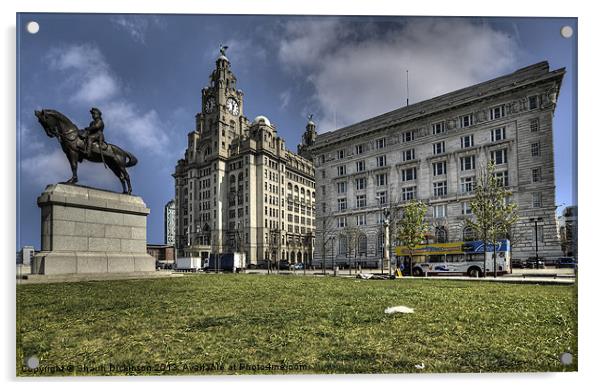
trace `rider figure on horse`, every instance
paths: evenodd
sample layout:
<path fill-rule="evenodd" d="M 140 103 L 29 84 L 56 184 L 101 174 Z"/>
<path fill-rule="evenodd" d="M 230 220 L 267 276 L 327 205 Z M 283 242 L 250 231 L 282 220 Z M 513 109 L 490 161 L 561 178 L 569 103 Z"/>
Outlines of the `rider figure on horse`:
<path fill-rule="evenodd" d="M 104 136 L 103 131 L 104 127 L 104 123 L 102 119 L 102 114 L 99 109 L 94 107 L 90 111 L 93 119 L 90 123 L 88 127 L 84 129 L 82 135 L 85 141 L 85 152 L 86 156 L 90 156 L 93 142 L 98 142 L 99 150 L 102 154 L 102 149 L 104 140 Z"/>

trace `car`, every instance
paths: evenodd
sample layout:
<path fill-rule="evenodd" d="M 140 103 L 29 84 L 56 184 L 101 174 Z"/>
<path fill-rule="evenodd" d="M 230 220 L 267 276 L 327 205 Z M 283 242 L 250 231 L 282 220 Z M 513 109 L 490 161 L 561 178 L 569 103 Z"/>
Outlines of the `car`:
<path fill-rule="evenodd" d="M 294 265 L 294 269 L 297 270 L 303 270 L 304 268 L 304 264 L 302 263 L 297 263 Z"/>
<path fill-rule="evenodd" d="M 544 269 L 545 265 L 544 261 L 541 258 L 531 257 L 527 259 L 526 266 L 527 268 L 536 269 Z"/>
<path fill-rule="evenodd" d="M 524 260 L 520 259 L 512 259 L 512 264 L 511 262 L 512 268 L 521 269 L 526 268 L 526 263 Z"/>
<path fill-rule="evenodd" d="M 290 270 L 290 266 L 291 266 L 287 260 L 281 260 L 278 265 L 280 270 Z"/>
<path fill-rule="evenodd" d="M 577 268 L 577 260 L 572 257 L 561 257 L 557 259 L 556 266 L 558 268 Z"/>

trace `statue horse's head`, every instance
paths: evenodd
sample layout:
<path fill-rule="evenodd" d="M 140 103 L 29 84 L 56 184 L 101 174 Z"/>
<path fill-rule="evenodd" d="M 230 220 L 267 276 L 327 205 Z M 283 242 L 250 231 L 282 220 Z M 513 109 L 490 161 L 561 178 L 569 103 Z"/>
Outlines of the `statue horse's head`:
<path fill-rule="evenodd" d="M 65 116 L 61 113 L 55 110 L 49 109 L 42 109 L 41 111 L 35 110 L 34 113 L 40 123 L 49 137 L 57 137 L 61 134 L 75 130 L 78 128 Z"/>

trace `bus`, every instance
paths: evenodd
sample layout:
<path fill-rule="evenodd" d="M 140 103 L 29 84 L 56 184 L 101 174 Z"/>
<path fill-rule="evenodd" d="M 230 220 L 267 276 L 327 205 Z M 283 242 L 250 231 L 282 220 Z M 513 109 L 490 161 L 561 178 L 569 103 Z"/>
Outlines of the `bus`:
<path fill-rule="evenodd" d="M 492 242 L 488 244 L 486 267 L 484 272 L 484 245 L 483 241 L 467 241 L 465 242 L 438 243 L 418 245 L 414 250 L 413 259 L 413 266 L 411 272 L 413 276 L 461 274 L 476 277 L 482 276 L 485 271 L 488 275 L 494 273 L 494 246 Z M 511 272 L 510 244 L 508 240 L 498 240 L 495 245 L 495 249 L 497 273 L 501 275 Z M 406 246 L 399 246 L 395 248 L 398 259 L 402 261 L 404 265 L 409 266 L 409 252 Z"/>

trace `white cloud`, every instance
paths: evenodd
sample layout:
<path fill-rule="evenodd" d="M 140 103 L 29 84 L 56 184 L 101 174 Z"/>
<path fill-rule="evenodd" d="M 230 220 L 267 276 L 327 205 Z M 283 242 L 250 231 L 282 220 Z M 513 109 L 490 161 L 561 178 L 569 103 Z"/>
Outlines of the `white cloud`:
<path fill-rule="evenodd" d="M 390 24 L 386 33 L 375 23 L 356 23 L 333 19 L 314 21 L 290 22 L 285 28 L 284 37 L 279 45 L 278 56 L 281 63 L 293 73 L 303 72 L 315 90 L 314 98 L 320 110 L 318 128 L 323 132 L 354 123 L 403 106 L 406 99 L 406 69 L 409 70 L 410 88 L 410 103 L 421 101 L 498 76 L 514 69 L 519 49 L 515 38 L 488 25 L 461 19 L 432 19 L 422 18 L 403 24 Z"/>
<path fill-rule="evenodd" d="M 155 110 L 145 111 L 126 99 L 122 92 L 123 87 L 98 48 L 92 45 L 73 45 L 57 49 L 51 49 L 48 55 L 51 69 L 64 73 L 65 79 L 62 87 L 63 93 L 71 97 L 71 101 L 76 104 L 98 107 L 103 113 L 103 118 L 107 132 L 106 137 L 108 142 L 117 143 L 121 140 L 125 140 L 136 149 L 144 149 L 157 153 L 161 153 L 161 146 L 168 140 L 164 130 L 165 125 Z"/>
<path fill-rule="evenodd" d="M 280 100 L 280 109 L 284 110 L 285 109 L 288 107 L 291 97 L 291 91 L 289 90 L 285 90 L 287 91 L 283 91 L 279 96 Z"/>
<path fill-rule="evenodd" d="M 146 35 L 150 27 L 155 26 L 163 27 L 163 23 L 159 17 L 155 15 L 117 15 L 109 19 L 115 25 L 129 34 L 134 41 L 144 44 L 146 43 Z"/>
<path fill-rule="evenodd" d="M 51 49 L 47 55 L 51 69 L 64 73 L 65 81 L 63 87 L 68 93 L 70 102 L 86 104 L 96 104 L 100 101 L 110 99 L 117 95 L 119 88 L 119 82 L 116 77 L 111 71 L 104 57 L 98 48 L 93 45 L 73 45 L 66 47 Z"/>
<path fill-rule="evenodd" d="M 23 158 L 21 162 L 21 172 L 27 180 L 41 186 L 68 180 L 71 176 L 71 171 L 67 157 L 60 148 L 55 148 L 51 153 L 41 153 L 27 158 Z M 92 186 L 121 188 L 119 179 L 109 170 L 104 168 L 103 164 L 98 164 L 87 162 L 78 165 L 78 175 L 81 184 Z"/>

